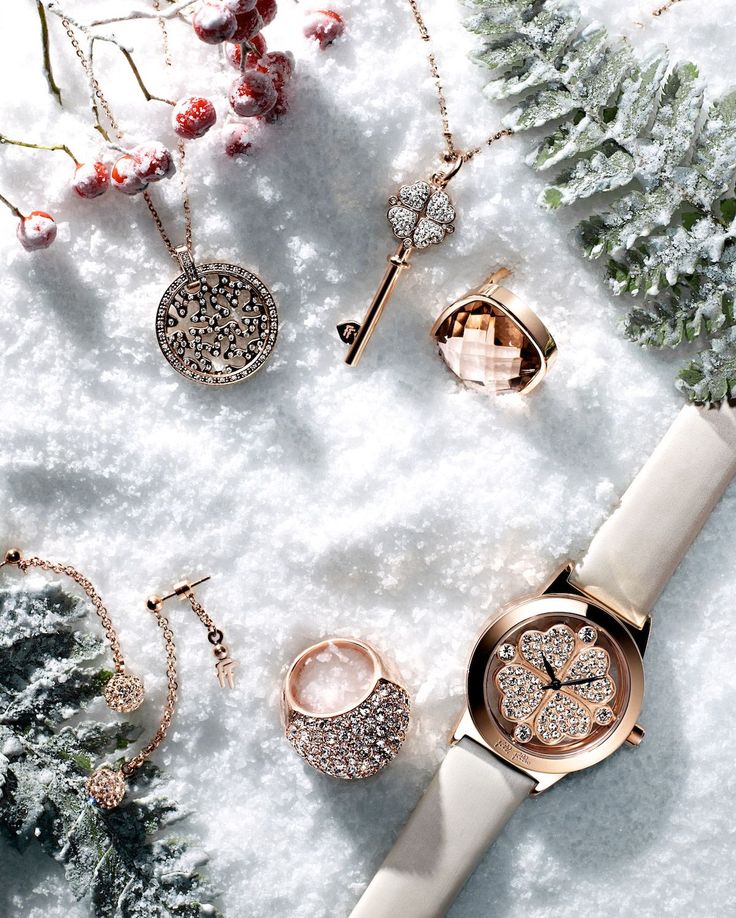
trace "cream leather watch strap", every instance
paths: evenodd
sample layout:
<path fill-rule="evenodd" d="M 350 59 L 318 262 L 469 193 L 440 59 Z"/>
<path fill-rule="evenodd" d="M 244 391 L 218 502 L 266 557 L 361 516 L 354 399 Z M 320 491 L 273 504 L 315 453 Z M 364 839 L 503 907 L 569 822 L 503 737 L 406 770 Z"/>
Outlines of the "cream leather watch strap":
<path fill-rule="evenodd" d="M 513 769 L 466 736 L 450 749 L 433 780 L 389 854 L 352 913 L 352 918 L 439 918 L 443 916 L 487 849 L 495 840 L 516 809 L 536 785 L 531 778 Z"/>
<path fill-rule="evenodd" d="M 686 406 L 682 411 L 624 495 L 619 506 L 598 531 L 581 563 L 577 565 L 570 580 L 575 586 L 612 609 L 636 627 L 642 627 L 654 604 L 736 472 L 736 411 L 726 405 L 717 410 Z"/>

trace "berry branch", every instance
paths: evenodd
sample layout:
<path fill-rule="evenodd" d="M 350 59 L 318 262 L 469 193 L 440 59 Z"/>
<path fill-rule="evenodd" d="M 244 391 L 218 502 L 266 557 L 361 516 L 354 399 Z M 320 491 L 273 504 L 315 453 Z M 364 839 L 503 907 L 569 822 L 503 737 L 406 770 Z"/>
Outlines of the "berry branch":
<path fill-rule="evenodd" d="M 118 44 L 119 48 L 129 65 L 144 96 L 147 101 L 158 101 L 169 105 L 173 107 L 176 103 L 168 99 L 151 93 L 146 86 L 142 78 L 139 70 L 130 51 L 122 45 Z"/>
<path fill-rule="evenodd" d="M 47 145 L 13 139 L 0 134 L 0 144 L 13 145 L 31 149 L 51 151 L 61 151 L 65 153 L 72 159 L 76 166 L 80 166 L 80 162 L 66 144 L 51 145 Z"/>
<path fill-rule="evenodd" d="M 4 204 L 13 214 L 15 216 L 22 220 L 23 216 L 21 211 L 7 199 L 4 195 L 0 194 L 0 203 Z"/>
<path fill-rule="evenodd" d="M 37 0 L 37 9 L 40 21 L 43 52 L 44 71 L 50 92 L 57 98 L 59 105 L 62 105 L 62 101 L 61 90 L 55 80 L 51 63 L 48 24 L 45 9 L 41 0 Z"/>

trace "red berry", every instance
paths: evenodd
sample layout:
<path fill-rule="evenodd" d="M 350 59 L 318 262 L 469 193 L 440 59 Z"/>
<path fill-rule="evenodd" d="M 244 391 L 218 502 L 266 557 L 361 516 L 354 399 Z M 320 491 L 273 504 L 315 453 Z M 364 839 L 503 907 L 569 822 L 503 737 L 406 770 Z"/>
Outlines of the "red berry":
<path fill-rule="evenodd" d="M 136 163 L 132 155 L 125 154 L 116 161 L 112 169 L 111 176 L 112 185 L 117 190 L 129 195 L 135 195 L 145 190 L 147 186 L 147 182 L 139 176 L 136 170 Z"/>
<path fill-rule="evenodd" d="M 54 242 L 57 234 L 57 226 L 52 216 L 45 212 L 39 211 L 34 211 L 29 215 L 21 218 L 17 227 L 17 236 L 24 249 L 31 251 L 47 248 Z"/>
<path fill-rule="evenodd" d="M 186 139 L 195 139 L 203 136 L 216 122 L 216 111 L 213 105 L 209 100 L 199 97 L 191 97 L 180 100 L 173 109 L 173 128 L 178 135 Z"/>
<path fill-rule="evenodd" d="M 277 11 L 277 0 L 256 0 L 256 8 L 260 14 L 263 20 L 264 27 L 270 24 L 275 18 Z"/>
<path fill-rule="evenodd" d="M 208 0 L 199 5 L 192 18 L 192 25 L 197 36 L 204 42 L 210 44 L 219 44 L 232 37 L 237 28 L 237 20 L 234 12 L 221 3 Z"/>
<path fill-rule="evenodd" d="M 316 39 L 323 50 L 343 34 L 345 27 L 343 19 L 335 12 L 331 10 L 320 10 L 309 13 L 304 28 L 305 37 Z"/>
<path fill-rule="evenodd" d="M 254 9 L 236 17 L 237 21 L 237 28 L 235 32 L 232 36 L 232 41 L 238 42 L 243 41 L 252 40 L 254 36 L 260 32 L 264 24 L 258 10 Z"/>
<path fill-rule="evenodd" d="M 264 115 L 260 118 L 267 123 L 274 123 L 288 113 L 289 105 L 285 90 L 282 88 L 277 91 L 277 100 L 274 106 Z"/>
<path fill-rule="evenodd" d="M 131 154 L 135 164 L 135 172 L 144 182 L 157 182 L 172 175 L 175 171 L 175 164 L 171 153 L 164 145 L 157 141 L 152 141 L 140 145 L 133 150 Z"/>
<path fill-rule="evenodd" d="M 252 38 L 249 43 L 254 46 L 258 54 L 247 50 L 245 65 L 246 69 L 250 69 L 255 68 L 259 60 L 259 55 L 261 56 L 266 53 L 267 47 L 265 38 L 259 33 Z M 241 44 L 230 42 L 226 44 L 225 50 L 228 63 L 236 69 L 240 70 L 241 56 Z"/>
<path fill-rule="evenodd" d="M 228 156 L 234 157 L 246 154 L 250 149 L 252 145 L 248 139 L 250 131 L 247 125 L 239 123 L 228 124 L 225 130 L 225 151 Z"/>
<path fill-rule="evenodd" d="M 252 11 L 256 5 L 256 0 L 222 0 L 223 4 L 237 16 Z"/>
<path fill-rule="evenodd" d="M 287 83 L 293 74 L 295 63 L 293 55 L 289 52 L 279 52 L 277 51 L 264 54 L 259 61 L 259 67 L 265 67 L 274 84 L 275 88 L 279 90 Z"/>
<path fill-rule="evenodd" d="M 74 191 L 81 197 L 87 199 L 95 198 L 103 194 L 109 188 L 110 182 L 109 170 L 105 163 L 97 161 L 91 163 L 79 164 L 76 168 L 73 184 Z"/>
<path fill-rule="evenodd" d="M 277 100 L 277 92 L 271 78 L 266 74 L 253 70 L 247 72 L 232 84 L 228 98 L 235 113 L 243 117 L 251 117 L 264 114 L 273 107 Z"/>

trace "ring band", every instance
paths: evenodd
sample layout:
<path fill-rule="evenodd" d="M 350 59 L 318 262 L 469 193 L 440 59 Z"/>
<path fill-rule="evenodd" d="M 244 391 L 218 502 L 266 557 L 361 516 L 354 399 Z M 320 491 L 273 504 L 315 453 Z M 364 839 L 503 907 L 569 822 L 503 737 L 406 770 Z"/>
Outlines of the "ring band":
<path fill-rule="evenodd" d="M 322 641 L 303 650 L 291 664 L 284 680 L 282 696 L 282 715 L 286 737 L 297 752 L 314 768 L 329 776 L 348 780 L 370 777 L 386 766 L 396 756 L 405 739 L 410 717 L 410 698 L 393 666 L 387 663 L 377 650 L 365 641 L 347 638 L 337 638 Z M 359 653 L 371 663 L 372 671 L 367 689 L 359 699 L 333 711 L 315 712 L 300 702 L 297 684 L 304 667 L 321 653 L 342 649 Z"/>
<path fill-rule="evenodd" d="M 492 274 L 481 286 L 447 306 L 434 323 L 431 332 L 447 365 L 467 386 L 495 394 L 511 392 L 528 394 L 541 383 L 556 356 L 557 346 L 548 329 L 531 308 L 507 288 L 500 286 L 499 281 L 510 275 L 509 269 L 502 268 Z"/>

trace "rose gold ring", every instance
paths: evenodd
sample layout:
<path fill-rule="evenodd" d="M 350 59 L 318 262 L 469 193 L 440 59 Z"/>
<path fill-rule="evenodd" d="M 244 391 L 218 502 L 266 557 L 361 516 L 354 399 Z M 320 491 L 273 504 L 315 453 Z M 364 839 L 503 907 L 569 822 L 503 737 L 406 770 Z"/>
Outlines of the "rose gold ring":
<path fill-rule="evenodd" d="M 431 333 L 438 345 L 440 354 L 451 370 L 467 385 L 494 394 L 513 392 L 528 394 L 541 383 L 556 356 L 557 346 L 550 332 L 532 309 L 499 283 L 512 272 L 502 267 L 495 272 L 476 290 L 470 292 L 445 308 L 433 325 Z"/>
<path fill-rule="evenodd" d="M 322 641 L 303 650 L 291 664 L 284 680 L 282 696 L 282 715 L 286 737 L 297 752 L 318 771 L 330 776 L 345 779 L 359 779 L 374 775 L 392 761 L 404 742 L 410 718 L 410 698 L 395 669 L 368 642 L 347 638 L 336 638 Z M 331 693 L 323 690 L 319 698 L 315 692 L 319 670 L 332 666 L 338 677 Z M 354 671 L 352 688 L 347 687 L 351 667 Z"/>

